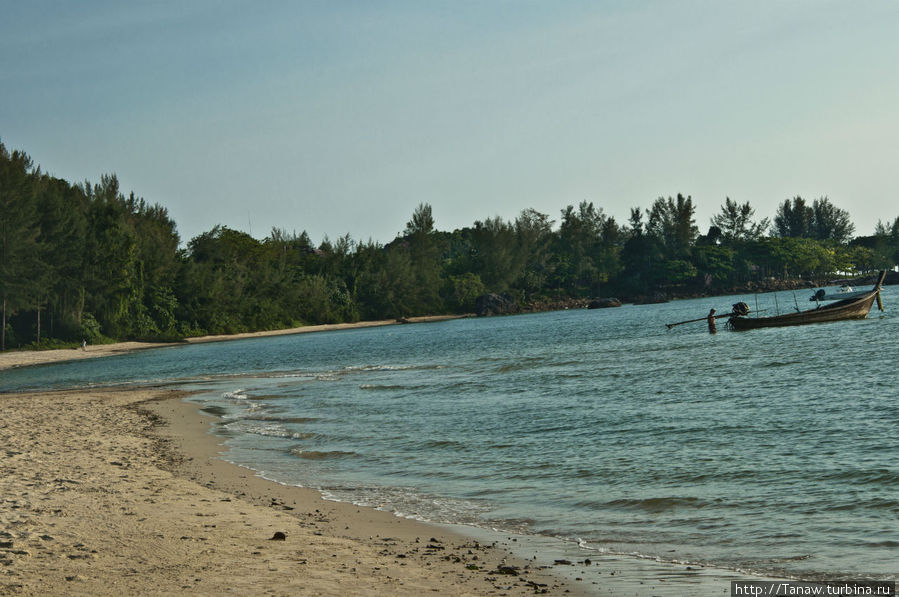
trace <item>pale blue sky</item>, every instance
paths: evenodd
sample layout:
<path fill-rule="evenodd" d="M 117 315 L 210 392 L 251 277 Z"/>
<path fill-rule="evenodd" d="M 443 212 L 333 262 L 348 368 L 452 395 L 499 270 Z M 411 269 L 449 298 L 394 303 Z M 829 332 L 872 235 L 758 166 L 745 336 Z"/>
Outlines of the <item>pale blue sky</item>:
<path fill-rule="evenodd" d="M 123 189 L 167 207 L 185 241 L 219 223 L 265 237 L 273 226 L 310 233 L 314 241 L 350 233 L 354 239 L 387 242 L 402 230 L 418 202 L 432 204 L 438 229 L 451 230 L 494 215 L 510 219 L 529 206 L 557 218 L 565 206 L 589 199 L 624 223 L 632 206 L 649 207 L 657 196 L 692 194 L 702 231 L 727 197 L 756 206 L 758 216 L 772 216 L 782 200 L 799 194 L 810 200 L 825 195 L 852 215 L 858 234 L 871 234 L 876 221 L 899 217 L 899 3 L 885 0 L 861 2 L 585 1 L 450 1 L 332 2 L 144 1 L 0 2 L 0 11 L 0 138 L 8 148 L 25 149 L 44 170 L 74 182 L 117 173 Z"/>

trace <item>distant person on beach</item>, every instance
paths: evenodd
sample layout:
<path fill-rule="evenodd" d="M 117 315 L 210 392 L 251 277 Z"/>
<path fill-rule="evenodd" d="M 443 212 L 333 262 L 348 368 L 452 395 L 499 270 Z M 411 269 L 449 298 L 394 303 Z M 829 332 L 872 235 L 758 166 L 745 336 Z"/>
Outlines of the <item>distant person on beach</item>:
<path fill-rule="evenodd" d="M 715 314 L 715 310 L 716 309 L 712 308 L 707 318 L 708 324 L 709 334 L 715 334 L 717 330 L 716 329 Z"/>
<path fill-rule="evenodd" d="M 81 344 L 82 350 L 86 351 L 86 340 L 84 339 L 82 339 L 82 343 Z"/>

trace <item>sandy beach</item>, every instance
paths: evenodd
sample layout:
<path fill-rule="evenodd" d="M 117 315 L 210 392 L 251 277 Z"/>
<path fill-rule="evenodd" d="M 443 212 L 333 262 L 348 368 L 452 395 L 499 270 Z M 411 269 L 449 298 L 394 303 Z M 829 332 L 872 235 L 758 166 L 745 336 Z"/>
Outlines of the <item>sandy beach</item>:
<path fill-rule="evenodd" d="M 0 595 L 161 595 L 166 594 L 382 595 L 727 595 L 730 581 L 747 577 L 711 568 L 679 566 L 609 554 L 589 561 L 572 545 L 562 548 L 548 537 L 524 544 L 504 534 L 471 529 L 465 534 L 368 508 L 324 500 L 313 490 L 276 484 L 220 459 L 220 440 L 207 432 L 216 419 L 202 415 L 175 390 L 153 388 L 90 390 L 0 395 L 0 439 L 4 453 L 0 473 Z"/>
<path fill-rule="evenodd" d="M 89 345 L 84 349 L 60 349 L 36 351 L 28 350 L 10 350 L 0 353 L 0 370 L 16 367 L 36 365 L 129 353 L 138 350 L 163 347 L 178 344 L 127 341 L 100 345 Z M 212 335 L 185 339 L 184 343 L 190 344 L 226 341 L 272 336 L 322 332 L 358 328 L 377 327 L 393 325 L 434 322 L 469 317 L 468 315 L 446 315 L 444 316 L 433 316 L 411 317 L 401 322 L 394 319 L 369 321 L 350 323 L 313 325 L 294 328 L 226 335 Z"/>
<path fill-rule="evenodd" d="M 88 595 L 138 594 L 473 595 L 579 594 L 577 590 L 545 571 L 513 559 L 503 549 L 383 512 L 322 500 L 315 491 L 278 485 L 218 459 L 217 439 L 206 433 L 210 421 L 170 389 L 62 391 L 0 396 L 0 442 L 3 446 L 0 517 L 0 593 L 31 595 L 67 594 Z"/>

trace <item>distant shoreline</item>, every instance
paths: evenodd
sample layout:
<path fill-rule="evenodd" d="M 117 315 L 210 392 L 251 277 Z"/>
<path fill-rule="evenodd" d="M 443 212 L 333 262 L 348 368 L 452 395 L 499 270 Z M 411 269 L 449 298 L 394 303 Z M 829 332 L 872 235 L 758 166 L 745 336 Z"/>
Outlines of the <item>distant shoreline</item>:
<path fill-rule="evenodd" d="M 18 367 L 39 365 L 124 354 L 140 350 L 187 344 L 195 344 L 226 341 L 262 337 L 333 331 L 338 330 L 377 327 L 410 323 L 429 323 L 471 317 L 471 315 L 437 315 L 433 316 L 410 317 L 401 321 L 397 319 L 365 321 L 353 323 L 323 324 L 273 330 L 223 335 L 212 335 L 190 338 L 182 342 L 145 342 L 129 341 L 98 345 L 88 345 L 86 349 L 20 350 L 0 352 L 0 371 Z"/>
<path fill-rule="evenodd" d="M 475 314 L 413 316 L 401 320 L 395 319 L 375 320 L 350 323 L 312 325 L 292 328 L 232 334 L 212 335 L 188 338 L 180 342 L 150 342 L 126 341 L 100 345 L 89 345 L 86 349 L 20 350 L 10 350 L 0 353 L 0 371 L 17 367 L 38 365 L 123 354 L 139 350 L 163 347 L 264 337 L 396 325 L 408 323 L 427 323 L 474 317 Z M 774 281 L 764 284 L 736 287 L 707 294 L 693 291 L 671 292 L 655 297 L 628 297 L 622 300 L 626 304 L 650 304 L 681 300 L 773 292 L 816 288 L 850 282 L 857 286 L 864 286 L 875 282 L 870 276 L 851 280 L 832 280 L 818 284 L 810 280 Z M 518 312 L 527 313 L 586 308 L 590 301 L 586 299 L 569 299 L 524 307 Z M 899 284 L 899 273 L 888 271 L 884 285 Z"/>

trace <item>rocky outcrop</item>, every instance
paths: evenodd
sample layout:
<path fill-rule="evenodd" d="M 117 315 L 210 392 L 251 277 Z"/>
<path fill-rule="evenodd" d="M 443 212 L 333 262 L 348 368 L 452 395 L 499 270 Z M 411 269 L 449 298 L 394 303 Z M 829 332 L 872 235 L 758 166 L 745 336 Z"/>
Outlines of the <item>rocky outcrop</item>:
<path fill-rule="evenodd" d="M 654 304 L 665 303 L 670 300 L 668 296 L 662 292 L 658 291 L 650 295 L 644 295 L 638 296 L 633 299 L 633 304 Z"/>
<path fill-rule="evenodd" d="M 557 299 L 543 299 L 532 300 L 521 307 L 521 311 L 531 313 L 538 312 L 578 309 L 582 309 L 587 307 L 588 303 L 586 299 L 573 298 Z"/>
<path fill-rule="evenodd" d="M 498 294 L 491 293 L 479 296 L 475 302 L 475 311 L 478 316 L 503 315 L 511 314 L 520 312 L 520 308 L 513 298 L 508 293 Z"/>
<path fill-rule="evenodd" d="M 605 308 L 618 307 L 622 306 L 622 302 L 616 298 L 605 298 L 603 299 L 596 299 L 589 302 L 587 306 L 588 309 L 598 309 Z"/>

